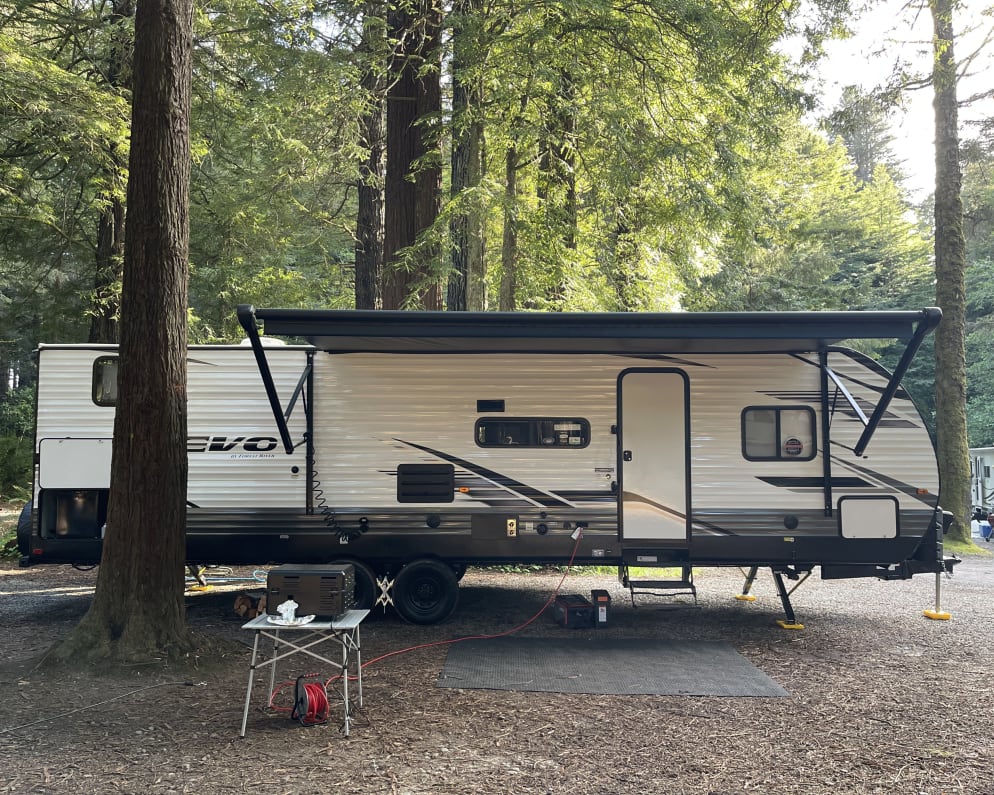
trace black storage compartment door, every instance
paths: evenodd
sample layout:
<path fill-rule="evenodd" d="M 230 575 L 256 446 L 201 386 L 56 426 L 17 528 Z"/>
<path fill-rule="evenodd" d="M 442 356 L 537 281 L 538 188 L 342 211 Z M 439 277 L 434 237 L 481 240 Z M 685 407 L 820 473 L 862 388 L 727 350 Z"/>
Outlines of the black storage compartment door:
<path fill-rule="evenodd" d="M 450 502 L 454 500 L 455 483 L 454 466 L 450 464 L 399 464 L 397 470 L 397 502 L 402 503 L 427 503 Z"/>

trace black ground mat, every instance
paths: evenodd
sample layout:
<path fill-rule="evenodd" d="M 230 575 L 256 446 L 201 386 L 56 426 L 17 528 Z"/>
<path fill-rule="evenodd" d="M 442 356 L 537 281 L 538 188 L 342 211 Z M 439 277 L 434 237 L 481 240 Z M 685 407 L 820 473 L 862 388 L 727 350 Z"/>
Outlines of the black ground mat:
<path fill-rule="evenodd" d="M 789 695 L 785 690 L 728 644 L 719 641 L 595 638 L 561 638 L 507 637 L 482 640 L 477 639 L 455 642 L 449 647 L 446 662 L 438 681 L 438 687 L 591 694 L 678 695 L 741 697 L 781 697 Z"/>

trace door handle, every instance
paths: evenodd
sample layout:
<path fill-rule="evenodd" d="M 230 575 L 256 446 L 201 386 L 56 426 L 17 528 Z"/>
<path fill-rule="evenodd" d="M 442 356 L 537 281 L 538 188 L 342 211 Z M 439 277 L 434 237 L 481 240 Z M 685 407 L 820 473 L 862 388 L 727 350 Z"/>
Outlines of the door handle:
<path fill-rule="evenodd" d="M 633 461 L 632 451 L 626 449 L 623 453 L 623 461 L 628 462 Z"/>

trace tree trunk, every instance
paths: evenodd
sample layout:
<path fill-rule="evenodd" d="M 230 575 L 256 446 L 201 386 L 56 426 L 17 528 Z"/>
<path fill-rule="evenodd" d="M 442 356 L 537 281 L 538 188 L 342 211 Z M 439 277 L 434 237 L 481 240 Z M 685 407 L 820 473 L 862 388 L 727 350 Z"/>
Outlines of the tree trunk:
<path fill-rule="evenodd" d="M 368 104 L 365 115 L 360 122 L 363 144 L 368 153 L 366 160 L 361 164 L 358 185 L 358 201 L 355 254 L 355 305 L 357 309 L 381 309 L 383 305 L 383 254 L 384 210 L 383 189 L 385 153 L 384 148 L 384 81 L 377 54 L 381 49 L 377 37 L 382 35 L 385 11 L 381 3 L 373 1 L 366 4 L 363 26 L 362 50 L 367 60 L 366 69 L 362 81 Z"/>
<path fill-rule="evenodd" d="M 447 310 L 485 311 L 486 305 L 486 279 L 484 253 L 484 220 L 478 192 L 483 176 L 483 159 L 482 86 L 479 79 L 468 75 L 467 71 L 480 57 L 479 37 L 474 33 L 482 7 L 482 0 L 453 0 L 452 117 L 451 197 L 460 204 L 451 220 L 452 250 L 452 273 L 448 283 Z"/>
<path fill-rule="evenodd" d="M 125 208 L 123 203 L 118 197 L 110 197 L 101 212 L 98 222 L 94 292 L 90 331 L 88 340 L 92 343 L 114 343 L 118 342 L 119 286 L 122 273 L 124 246 Z"/>
<path fill-rule="evenodd" d="M 119 290 L 123 264 L 125 209 L 122 199 L 112 188 L 102 199 L 103 206 L 98 221 L 93 302 L 89 343 L 116 343 L 118 339 L 118 318 L 120 307 L 120 295 Z M 114 89 L 131 88 L 131 62 L 134 43 L 129 22 L 135 15 L 134 0 L 114 0 L 108 22 L 111 27 L 111 47 L 106 69 L 106 81 Z M 115 148 L 112 158 L 117 173 L 105 175 L 110 183 L 117 183 L 124 167 Z"/>
<path fill-rule="evenodd" d="M 958 134 L 957 83 L 952 14 L 953 0 L 932 0 L 930 6 L 934 29 L 934 56 L 933 71 L 936 173 L 935 204 L 935 242 L 936 300 L 943 313 L 943 320 L 936 332 L 936 421 L 938 460 L 943 507 L 956 517 L 949 534 L 956 540 L 970 542 L 970 483 L 968 442 L 966 416 L 966 367 L 965 344 L 966 309 L 965 288 L 965 249 Z"/>
<path fill-rule="evenodd" d="M 416 264 L 401 267 L 399 253 L 415 243 L 419 234 L 432 225 L 439 212 L 441 181 L 436 125 L 441 111 L 440 56 L 441 12 L 428 0 L 417 0 L 415 13 L 404 5 L 388 12 L 389 39 L 398 42 L 392 63 L 393 79 L 387 97 L 387 158 L 385 188 L 384 273 L 383 306 L 388 310 L 405 306 L 415 289 L 420 289 L 413 302 L 425 309 L 441 309 L 441 287 L 437 284 L 426 284 L 436 252 L 428 248 L 419 254 Z"/>
<path fill-rule="evenodd" d="M 575 105 L 576 87 L 572 74 L 561 69 L 558 76 L 558 91 L 553 99 L 549 120 L 549 134 L 540 160 L 539 197 L 544 203 L 546 222 L 559 239 L 562 248 L 555 256 L 547 296 L 548 303 L 554 311 L 564 311 L 568 300 L 567 269 L 571 265 L 566 256 L 577 249 L 577 198 L 575 174 L 575 163 L 577 142 Z"/>
<path fill-rule="evenodd" d="M 518 157 L 516 148 L 513 144 L 507 148 L 505 156 L 505 174 L 503 224 L 501 258 L 501 277 L 499 303 L 499 311 L 514 311 L 516 307 L 516 289 L 518 245 L 517 180 Z"/>
<path fill-rule="evenodd" d="M 185 511 L 187 466 L 186 369 L 190 151 L 190 110 L 193 0 L 142 0 L 136 14 L 132 127 L 121 317 L 119 377 L 107 525 L 96 592 L 88 613 L 56 652 L 56 660 L 143 660 L 180 657 L 193 647 L 184 616 Z"/>

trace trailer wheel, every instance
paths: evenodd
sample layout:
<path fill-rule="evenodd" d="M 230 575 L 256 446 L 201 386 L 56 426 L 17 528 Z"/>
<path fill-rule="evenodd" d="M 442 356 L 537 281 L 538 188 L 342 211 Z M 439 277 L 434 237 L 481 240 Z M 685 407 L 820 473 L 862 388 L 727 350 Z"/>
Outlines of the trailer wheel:
<path fill-rule="evenodd" d="M 23 507 L 18 520 L 16 534 L 18 550 L 22 556 L 26 556 L 30 555 L 31 547 L 31 522 L 32 502 L 28 501 Z"/>
<path fill-rule="evenodd" d="M 333 566 L 352 565 L 354 569 L 355 585 L 355 609 L 372 609 L 378 595 L 378 586 L 374 572 L 369 566 L 358 560 L 339 559 L 329 564 Z"/>
<path fill-rule="evenodd" d="M 458 581 L 452 567 L 438 560 L 424 558 L 409 562 L 399 572 L 394 582 L 393 593 L 394 605 L 402 617 L 415 624 L 431 624 L 441 622 L 450 616 L 455 609 L 458 601 Z"/>

